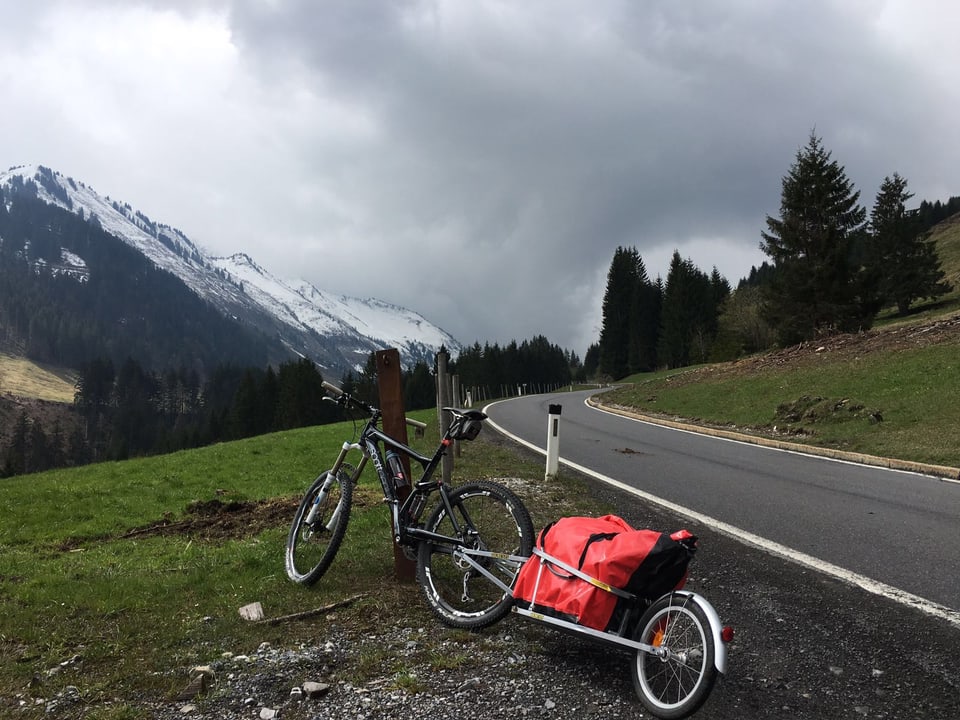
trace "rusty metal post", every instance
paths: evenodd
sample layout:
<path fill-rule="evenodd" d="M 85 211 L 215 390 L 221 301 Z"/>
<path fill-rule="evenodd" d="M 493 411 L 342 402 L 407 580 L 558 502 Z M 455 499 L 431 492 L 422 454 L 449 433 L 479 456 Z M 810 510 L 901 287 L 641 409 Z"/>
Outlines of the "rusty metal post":
<path fill-rule="evenodd" d="M 399 354 L 398 349 L 388 349 L 375 353 L 379 394 L 379 404 L 382 414 L 382 426 L 384 433 L 407 445 L 408 439 L 403 401 L 402 378 Z M 395 572 L 397 580 L 403 582 L 414 582 L 416 575 L 416 564 L 404 555 L 402 548 L 394 542 Z M 411 478 L 409 457 L 401 454 L 401 461 L 407 478 Z M 398 500 L 402 503 L 410 493 L 410 485 L 398 489 Z"/>

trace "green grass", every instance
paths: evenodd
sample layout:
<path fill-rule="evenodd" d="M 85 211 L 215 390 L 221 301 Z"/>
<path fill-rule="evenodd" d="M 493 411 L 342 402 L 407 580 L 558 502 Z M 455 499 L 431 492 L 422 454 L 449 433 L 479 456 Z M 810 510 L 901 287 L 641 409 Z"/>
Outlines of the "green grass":
<path fill-rule="evenodd" d="M 605 395 L 605 400 L 631 406 L 643 411 L 661 413 L 739 429 L 791 435 L 801 442 L 849 451 L 960 468 L 960 450 L 955 441 L 960 433 L 960 344 L 953 343 L 894 352 L 867 354 L 857 358 L 834 358 L 828 353 L 809 366 L 766 367 L 756 373 L 708 372 L 688 374 L 696 381 L 688 381 L 684 373 L 663 373 L 653 376 L 634 376 L 634 384 Z M 819 408 L 798 420 L 790 419 L 781 407 L 796 403 L 804 398 L 823 398 Z"/>
<path fill-rule="evenodd" d="M 220 496 L 232 500 L 253 500 L 303 492 L 305 480 L 328 458 L 336 454 L 339 444 L 333 434 L 307 429 L 265 436 L 238 443 L 229 443 L 152 458 L 92 465 L 2 481 L 3 498 L 15 507 L 32 508 L 0 527 L 0 544 L 55 543 L 70 538 L 96 538 L 160 520 L 167 514 L 181 517 L 188 503 Z"/>
<path fill-rule="evenodd" d="M 364 473 L 346 539 L 329 573 L 312 590 L 295 585 L 286 578 L 282 555 L 288 527 L 301 492 L 354 432 L 350 423 L 291 431 L 164 456 L 17 477 L 0 481 L 3 517 L 0 533 L 0 717 L 15 709 L 19 718 L 43 718 L 44 705 L 33 706 L 36 698 L 51 698 L 68 685 L 79 687 L 88 718 L 147 718 L 138 701 L 171 699 L 187 685 L 190 666 L 212 662 L 223 652 L 250 653 L 264 640 L 283 647 L 322 641 L 324 619 L 258 625 L 241 619 L 238 608 L 259 600 L 268 618 L 302 612 L 363 593 L 365 598 L 337 613 L 338 622 L 372 630 L 404 613 L 415 627 L 429 627 L 431 638 L 451 637 L 429 615 L 414 585 L 396 582 L 387 513 L 372 470 Z M 454 472 L 454 482 L 477 477 L 521 477 L 538 497 L 530 505 L 537 526 L 560 515 L 598 510 L 582 487 L 567 478 L 543 489 L 543 466 L 482 437 L 464 445 Z M 190 520 L 192 505 L 217 499 L 224 503 L 276 499 L 289 503 L 289 512 L 272 527 L 212 539 L 196 533 L 164 536 L 128 533 L 161 521 Z M 426 641 L 422 652 L 441 669 L 465 660 L 441 655 Z M 369 656 L 353 670 L 358 681 L 390 658 Z M 389 666 L 398 687 L 416 687 L 416 680 Z M 413 444 L 428 453 L 436 443 L 436 433 Z M 412 414 L 428 422 L 434 416 L 428 412 Z M 49 671 L 79 655 L 58 672 Z"/>
<path fill-rule="evenodd" d="M 937 254 L 945 273 L 947 282 L 953 285 L 952 297 L 960 297 L 960 219 L 954 219 L 940 223 L 935 229 L 931 237 L 935 243 Z"/>

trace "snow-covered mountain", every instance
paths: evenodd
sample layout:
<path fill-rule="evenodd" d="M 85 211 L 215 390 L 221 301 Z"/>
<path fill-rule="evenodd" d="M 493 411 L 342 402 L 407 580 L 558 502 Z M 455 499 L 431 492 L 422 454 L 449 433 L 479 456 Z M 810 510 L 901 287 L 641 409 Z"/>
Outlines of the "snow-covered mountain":
<path fill-rule="evenodd" d="M 130 205 L 99 194 L 90 187 L 43 166 L 29 164 L 0 172 L 0 188 L 22 188 L 34 184 L 38 198 L 71 211 L 134 247 L 158 267 L 180 278 L 185 285 L 227 316 L 237 318 L 283 343 L 292 353 L 311 358 L 337 378 L 348 369 L 362 368 L 371 351 L 392 347 L 398 348 L 403 363 L 409 366 L 422 359 L 430 363 L 442 344 L 456 356 L 461 347 L 454 338 L 413 311 L 375 299 L 366 299 L 330 294 L 302 280 L 280 280 L 242 252 L 228 257 L 207 255 L 179 229 L 154 221 Z M 56 270 L 80 277 L 87 271 L 83 258 L 64 251 L 63 265 Z"/>

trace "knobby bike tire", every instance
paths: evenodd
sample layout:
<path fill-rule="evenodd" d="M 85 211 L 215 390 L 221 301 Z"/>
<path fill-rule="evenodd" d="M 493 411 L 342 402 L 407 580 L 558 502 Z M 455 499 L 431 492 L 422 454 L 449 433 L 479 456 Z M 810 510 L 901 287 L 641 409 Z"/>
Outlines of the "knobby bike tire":
<path fill-rule="evenodd" d="M 285 552 L 285 566 L 288 577 L 295 582 L 307 586 L 314 585 L 328 569 L 337 553 L 345 535 L 352 505 L 353 483 L 347 469 L 340 469 L 312 524 L 305 522 L 330 472 L 324 472 L 313 482 L 301 501 L 289 531 Z M 335 521 L 331 526 L 331 521 L 335 516 Z"/>
<path fill-rule="evenodd" d="M 510 610 L 513 598 L 464 561 L 455 559 L 451 552 L 454 546 L 428 541 L 419 543 L 417 572 L 419 585 L 429 607 L 444 624 L 456 628 L 474 630 L 488 626 L 503 618 Z M 472 531 L 471 537 L 461 539 L 460 545 L 499 553 L 529 557 L 532 552 L 535 536 L 531 517 L 521 500 L 510 490 L 498 484 L 487 481 L 474 481 L 448 491 L 449 502 L 458 523 Z M 483 566 L 511 588 L 522 563 L 492 558 L 482 559 Z M 442 501 L 423 525 L 426 530 L 448 536 L 456 535 L 447 510 Z"/>
<path fill-rule="evenodd" d="M 715 663 L 715 644 L 708 618 L 699 606 L 684 596 L 667 594 L 655 601 L 645 612 L 638 622 L 634 634 L 634 640 L 650 645 L 669 648 L 671 655 L 664 658 L 638 650 L 631 668 L 634 687 L 645 707 L 654 715 L 665 720 L 674 720 L 687 717 L 697 711 L 709 696 L 718 674 Z"/>

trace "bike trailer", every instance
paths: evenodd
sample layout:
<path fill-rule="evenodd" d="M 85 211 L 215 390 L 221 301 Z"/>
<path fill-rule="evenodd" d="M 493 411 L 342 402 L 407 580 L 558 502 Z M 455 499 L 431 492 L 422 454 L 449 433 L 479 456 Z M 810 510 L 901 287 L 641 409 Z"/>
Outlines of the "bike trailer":
<path fill-rule="evenodd" d="M 623 608 L 640 600 L 651 601 L 672 590 L 682 588 L 685 583 L 688 564 L 695 550 L 696 538 L 686 530 L 668 534 L 652 530 L 634 529 L 622 518 L 612 515 L 597 518 L 568 516 L 546 526 L 538 537 L 533 556 L 522 567 L 514 585 L 513 596 L 518 607 L 602 631 L 616 630 L 620 623 Z"/>

